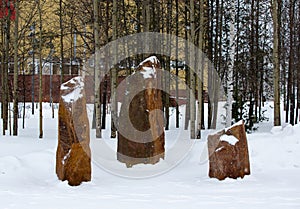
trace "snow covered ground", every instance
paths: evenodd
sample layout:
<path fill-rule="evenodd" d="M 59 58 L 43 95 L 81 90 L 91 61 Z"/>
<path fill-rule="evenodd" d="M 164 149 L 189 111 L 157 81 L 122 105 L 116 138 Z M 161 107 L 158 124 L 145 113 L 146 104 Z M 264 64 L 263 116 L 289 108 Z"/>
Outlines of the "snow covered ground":
<path fill-rule="evenodd" d="M 96 209 L 100 208 L 109 209 L 129 208 L 134 209 L 166 209 L 233 208 L 251 209 L 256 208 L 300 208 L 300 125 L 273 128 L 271 131 L 263 129 L 248 135 L 251 169 L 251 174 L 243 179 L 219 181 L 208 177 L 208 162 L 203 160 L 200 155 L 205 155 L 207 130 L 203 134 L 203 139 L 195 141 L 193 148 L 182 162 L 170 171 L 152 178 L 134 179 L 120 177 L 107 172 L 93 162 L 92 169 L 92 181 L 76 187 L 70 187 L 67 183 L 58 180 L 55 173 L 55 155 L 57 143 L 57 108 L 54 120 L 51 116 L 51 111 L 48 104 L 45 104 L 44 115 L 44 139 L 38 140 L 38 115 L 31 116 L 28 111 L 25 130 L 20 129 L 18 137 L 0 135 L 0 209 Z M 172 127 L 167 133 L 167 147 L 172 145 L 172 138 L 176 133 Z M 116 140 L 107 139 L 106 143 L 114 148 L 116 144 Z M 270 127 L 266 123 L 264 127 Z"/>

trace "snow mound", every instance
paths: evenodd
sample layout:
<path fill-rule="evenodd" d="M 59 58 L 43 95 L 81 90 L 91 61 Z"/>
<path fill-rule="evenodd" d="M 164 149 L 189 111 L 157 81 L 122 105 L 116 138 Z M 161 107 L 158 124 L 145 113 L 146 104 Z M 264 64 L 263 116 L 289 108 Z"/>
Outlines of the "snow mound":
<path fill-rule="evenodd" d="M 283 134 L 285 136 L 290 136 L 294 134 L 294 127 L 292 125 L 288 124 L 284 124 L 283 126 L 277 126 L 272 128 L 271 133 L 275 134 L 273 135 Z"/>

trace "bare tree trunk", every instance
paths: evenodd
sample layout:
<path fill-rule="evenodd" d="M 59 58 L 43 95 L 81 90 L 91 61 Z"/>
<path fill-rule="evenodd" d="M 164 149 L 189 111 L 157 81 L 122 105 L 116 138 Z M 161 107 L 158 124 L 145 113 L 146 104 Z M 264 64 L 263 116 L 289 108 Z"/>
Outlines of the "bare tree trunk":
<path fill-rule="evenodd" d="M 176 0 L 176 33 L 176 51 L 175 57 L 176 61 L 176 128 L 179 128 L 179 114 L 180 116 L 179 107 L 179 91 L 178 78 L 179 74 L 178 65 L 178 45 L 179 27 L 179 0 Z"/>
<path fill-rule="evenodd" d="M 290 113 L 290 119 L 289 123 L 292 125 L 294 125 L 295 117 L 295 101 L 294 74 L 295 65 L 294 64 L 294 18 L 295 2 L 296 1 L 292 0 L 290 2 L 290 9 L 289 13 L 290 15 L 289 19 L 290 23 L 289 27 L 290 29 L 290 34 L 289 41 L 290 39 L 289 55 L 289 59 L 288 86 L 289 86 L 288 91 L 290 93 L 288 93 L 290 97 L 286 99 L 290 100 L 290 110 L 289 115 Z"/>
<path fill-rule="evenodd" d="M 186 86 L 186 104 L 185 121 L 184 130 L 187 130 L 190 122 L 190 96 L 191 98 L 190 93 L 190 70 L 189 66 L 185 66 L 185 70 L 186 76 L 185 74 Z M 186 61 L 188 60 L 188 57 L 185 57 Z"/>
<path fill-rule="evenodd" d="M 64 74 L 63 70 L 64 56 L 64 33 L 63 16 L 63 0 L 59 0 L 59 14 L 60 24 L 59 22 L 60 26 L 60 68 L 61 78 L 60 76 L 61 80 L 61 85 L 64 81 Z"/>
<path fill-rule="evenodd" d="M 255 37 L 256 58 L 255 60 L 256 70 L 256 79 L 257 81 L 255 87 L 255 123 L 259 122 L 258 121 L 258 110 L 260 99 L 259 101 L 260 91 L 260 87 L 259 83 L 260 79 L 260 67 L 259 65 L 261 53 L 259 43 L 260 34 L 259 33 L 259 24 L 260 8 L 259 1 L 256 1 L 256 7 L 255 24 L 256 28 Z"/>
<path fill-rule="evenodd" d="M 35 70 L 36 68 L 35 63 L 36 65 L 35 60 L 35 51 L 36 45 L 35 41 L 36 43 L 35 36 L 35 23 L 34 21 L 31 27 L 32 39 L 32 71 L 31 75 L 32 73 L 31 79 L 32 77 L 31 82 L 31 92 L 32 108 L 32 115 L 34 115 L 34 111 L 35 109 L 34 105 L 35 101 Z"/>
<path fill-rule="evenodd" d="M 117 70 L 118 65 L 116 64 L 114 65 L 111 71 L 111 118 L 112 116 L 111 125 L 111 138 L 116 138 L 116 134 L 117 130 L 116 126 L 118 113 L 118 104 L 117 97 L 118 99 L 117 92 L 117 79 L 118 75 Z M 113 36 L 113 40 L 116 40 L 117 38 L 117 31 L 118 11 L 118 2 L 117 0 L 113 0 L 113 7 L 112 22 Z M 112 63 L 116 63 L 117 61 L 117 56 L 118 50 L 115 46 L 114 51 L 112 57 L 113 55 L 114 62 Z"/>
<path fill-rule="evenodd" d="M 101 23 L 100 21 L 100 25 L 105 25 L 105 26 L 104 30 L 100 31 L 104 34 L 105 34 L 105 43 L 108 44 L 109 40 L 109 21 L 110 15 L 109 17 L 110 5 L 108 0 L 106 1 L 105 12 L 105 13 L 100 11 L 100 16 L 99 16 Z M 107 75 L 104 75 L 104 79 L 103 86 L 101 89 L 101 91 L 100 95 L 102 95 L 102 121 L 101 128 L 104 129 L 105 129 L 106 125 L 106 110 L 107 90 L 108 84 L 107 79 Z M 105 51 L 105 69 L 109 69 L 109 64 L 107 60 L 110 58 L 109 52 Z M 114 127 L 113 118 L 111 118 L 111 131 Z M 105 17 L 105 23 L 103 23 L 104 19 L 104 15 Z M 111 90 L 111 94 L 112 96 L 112 92 Z M 112 81 L 112 79 L 109 80 Z M 105 15 L 102 14 L 104 13 Z M 110 77 L 111 79 L 111 74 Z"/>
<path fill-rule="evenodd" d="M 190 101 L 190 135 L 191 139 L 195 139 L 196 138 L 195 125 L 196 114 L 195 99 L 195 87 L 196 83 L 195 78 L 195 73 L 194 73 L 196 65 L 195 60 L 195 54 L 194 47 L 191 47 L 190 51 L 190 55 L 189 59 L 190 63 L 194 66 L 191 66 L 192 70 L 190 70 L 190 96 L 191 94 Z M 189 40 L 191 44 L 195 44 L 196 37 L 195 34 L 195 7 L 194 0 L 190 0 L 190 23 L 191 27 Z"/>
<path fill-rule="evenodd" d="M 143 3 L 143 10 L 144 8 L 143 16 L 144 32 L 146 32 L 150 31 L 151 23 L 151 17 L 150 6 L 151 4 L 150 0 L 144 0 L 142 1 Z"/>
<path fill-rule="evenodd" d="M 209 60 L 212 60 L 213 58 L 212 50 L 213 48 L 213 44 L 212 40 L 213 34 L 212 35 L 213 23 L 214 23 L 213 18 L 213 1 L 211 0 L 209 0 L 208 7 L 211 7 L 207 10 L 209 11 L 208 16 L 208 20 L 207 22 L 209 30 L 208 35 L 208 50 L 207 55 Z M 208 129 L 211 129 L 212 127 L 212 123 L 213 105 L 212 103 L 214 99 L 214 95 L 209 94 L 208 105 Z M 212 80 L 213 76 L 213 71 L 211 68 L 211 66 L 209 66 L 208 69 L 208 88 L 213 90 L 209 91 L 213 93 L 214 85 L 212 84 L 214 84 Z"/>
<path fill-rule="evenodd" d="M 295 124 L 298 124 L 300 121 L 300 66 L 299 68 L 300 63 L 298 61 L 297 74 L 297 104 L 296 111 Z"/>
<path fill-rule="evenodd" d="M 215 79 L 215 71 L 220 73 L 220 66 L 219 68 L 220 59 L 218 56 L 219 47 L 218 40 L 220 36 L 221 32 L 221 27 L 222 23 L 220 20 L 221 15 L 220 14 L 220 4 L 219 0 L 216 0 L 215 7 L 214 5 L 215 11 L 213 12 L 215 15 L 215 27 L 214 31 L 215 35 L 212 36 L 212 40 L 214 39 L 213 43 L 213 47 L 214 55 L 212 61 L 213 61 L 215 70 L 212 70 L 212 77 L 213 79 L 211 83 L 212 89 L 212 97 L 211 101 L 212 103 L 212 107 L 211 114 L 212 112 L 211 121 L 211 129 L 215 129 L 216 127 L 218 100 L 218 95 L 217 82 Z"/>
<path fill-rule="evenodd" d="M 25 116 L 26 104 L 26 100 L 25 96 L 26 92 L 25 81 L 25 69 L 24 65 L 25 65 L 23 61 L 22 64 L 22 77 L 23 93 L 23 106 L 22 123 L 22 129 L 25 129 Z M 26 39 L 24 35 L 23 42 L 23 51 L 25 52 L 26 50 L 25 51 L 26 45 Z M 22 55 L 22 60 L 25 60 L 25 54 L 24 52 Z"/>
<path fill-rule="evenodd" d="M 184 130 L 187 130 L 189 125 L 190 117 L 190 92 L 189 88 L 190 82 L 190 74 L 189 72 L 190 70 L 188 65 L 186 65 L 185 68 L 185 73 L 186 87 L 187 85 L 186 92 L 186 104 L 185 121 Z M 185 25 L 188 25 L 188 0 L 185 0 L 185 8 L 184 12 L 185 20 Z M 189 43 L 188 40 L 185 45 L 185 57 L 186 63 L 188 63 L 189 57 L 188 55 L 189 51 L 188 52 L 189 47 Z M 185 27 L 185 39 L 187 40 L 188 38 L 188 29 L 189 28 Z"/>
<path fill-rule="evenodd" d="M 250 58 L 250 67 L 249 65 L 250 71 L 249 69 L 248 75 L 250 95 L 250 102 L 248 116 L 249 125 L 248 123 L 248 129 L 252 130 L 253 126 L 253 122 L 254 116 L 253 118 L 254 108 L 255 91 L 256 87 L 255 83 L 256 81 L 255 73 L 257 70 L 255 64 L 256 57 L 255 46 L 255 26 L 254 22 L 255 4 L 255 0 L 251 0 L 251 8 L 250 27 L 250 44 L 249 48 L 250 48 L 249 52 Z"/>
<path fill-rule="evenodd" d="M 164 94 L 165 98 L 164 100 L 165 112 L 165 130 L 169 130 L 169 123 L 170 115 L 169 111 L 170 105 L 170 98 L 168 93 L 166 93 Z M 165 90 L 166 92 L 170 92 L 170 57 L 167 56 L 165 62 L 166 68 L 164 69 L 168 72 L 165 75 Z M 172 16 L 171 17 L 172 11 L 172 2 L 173 1 L 169 0 L 167 2 L 167 33 L 169 34 L 173 33 L 171 32 L 171 28 L 172 20 L 171 22 Z M 171 50 L 171 45 L 170 40 L 171 39 L 167 38 L 167 44 L 166 48 L 167 50 L 167 54 L 170 54 Z"/>
<path fill-rule="evenodd" d="M 13 135 L 16 136 L 18 135 L 18 75 L 19 71 L 18 66 L 18 42 L 19 38 L 18 33 L 19 15 L 19 0 L 16 0 L 15 3 L 15 7 L 16 15 L 14 33 L 14 75 L 14 81 L 13 108 Z"/>
<path fill-rule="evenodd" d="M 5 42 L 5 62 L 3 76 L 4 77 L 3 86 L 4 88 L 2 93 L 3 97 L 3 103 L 4 101 L 3 108 L 3 135 L 5 135 L 5 132 L 8 128 L 8 110 L 9 112 L 8 106 L 9 102 L 8 87 L 8 79 L 9 61 L 9 52 L 10 34 L 10 27 L 11 19 L 10 21 L 11 15 L 11 11 L 9 8 L 8 13 L 8 14 L 6 18 L 6 24 L 4 29 L 6 29 L 3 31 L 6 31 L 5 39 L 4 44 Z"/>
<path fill-rule="evenodd" d="M 95 106 L 94 104 L 95 110 L 96 138 L 101 138 L 101 108 L 100 89 L 100 46 L 99 27 L 99 6 L 100 0 L 94 0 L 94 29 L 95 49 L 95 88 L 94 86 L 95 92 Z"/>
<path fill-rule="evenodd" d="M 201 139 L 202 120 L 202 116 L 203 110 L 202 111 L 203 104 L 202 106 L 203 100 L 203 80 L 204 62 L 204 55 L 203 57 L 204 51 L 204 42 L 205 42 L 204 38 L 205 30 L 204 32 L 205 24 L 204 26 L 205 22 L 204 18 L 205 18 L 204 12 L 205 14 L 204 7 L 204 0 L 200 0 L 199 5 L 200 3 L 200 19 L 199 38 L 199 47 L 201 50 L 199 55 L 198 56 L 199 61 L 198 62 L 198 74 L 197 78 L 198 98 L 198 103 L 197 122 L 197 132 L 196 137 L 197 139 Z M 199 77 L 200 75 L 200 79 Z"/>
<path fill-rule="evenodd" d="M 262 107 L 264 107 L 264 105 L 265 99 L 263 95 L 264 93 L 264 81 L 265 73 L 263 55 L 261 55 L 260 58 L 261 59 L 260 62 L 261 62 L 260 65 L 261 70 L 260 71 L 260 98 L 259 115 L 259 120 L 260 122 L 263 118 L 262 111 Z M 266 43 L 267 39 L 265 38 L 267 34 L 267 21 L 265 21 L 264 26 L 264 40 L 262 48 L 263 53 L 265 51 Z"/>
<path fill-rule="evenodd" d="M 219 23 L 217 28 L 218 32 L 218 39 L 216 39 L 216 45 L 218 45 L 218 47 L 216 47 L 217 53 L 217 63 L 216 67 L 218 70 L 216 71 L 220 74 L 222 73 L 221 68 L 222 70 L 222 65 L 223 59 L 222 61 L 223 53 L 222 33 L 223 26 L 225 21 L 224 18 L 224 0 L 221 0 L 220 3 L 220 8 L 218 14 L 218 18 L 217 20 Z M 214 83 L 215 88 L 214 89 L 214 111 L 213 115 L 212 128 L 216 129 L 217 125 L 218 114 L 219 98 L 220 89 L 221 83 L 221 79 L 223 79 L 224 78 L 219 79 L 220 76 L 215 76 Z M 234 79 L 234 69 L 233 72 L 233 78 L 231 79 Z M 235 31 L 235 33 L 235 38 L 237 35 Z M 236 38 L 235 40 L 235 45 L 236 43 Z M 237 21 L 235 20 L 234 20 L 235 22 Z M 233 82 L 232 85 L 233 87 Z M 231 114 L 232 116 L 232 111 Z"/>
<path fill-rule="evenodd" d="M 127 19 L 126 12 L 127 11 L 125 5 L 125 0 L 122 0 L 122 6 L 123 14 L 122 18 L 123 20 L 123 28 L 124 26 L 125 34 L 126 36 L 130 34 L 129 32 Z M 127 59 L 127 71 L 126 73 L 128 77 L 131 74 L 132 60 L 129 56 Z M 128 46 L 127 48 L 125 44 L 124 45 L 124 50 L 126 50 L 127 56 L 130 54 L 130 50 Z M 126 48 L 128 49 L 125 49 Z"/>
<path fill-rule="evenodd" d="M 142 3 L 143 7 L 142 5 L 143 11 L 142 9 L 143 17 L 143 30 L 144 32 L 148 32 L 150 31 L 151 23 L 151 13 L 150 8 L 151 4 L 150 0 L 143 0 Z M 149 45 L 144 45 L 146 52 L 147 51 L 149 51 L 151 46 Z M 144 38 L 147 40 L 148 39 L 147 34 Z M 147 58 L 142 55 L 142 59 Z"/>
<path fill-rule="evenodd" d="M 296 113 L 295 124 L 299 124 L 297 123 L 300 122 L 300 114 L 299 116 L 300 112 L 300 47 L 298 44 L 297 49 L 298 58 L 297 71 L 297 104 Z M 298 37 L 300 37 L 300 27 L 298 27 Z M 299 15 L 298 13 L 298 17 L 300 17 L 300 9 L 298 9 Z M 300 23 L 300 20 L 298 20 L 299 21 Z"/>
<path fill-rule="evenodd" d="M 10 104 L 11 98 L 9 90 L 8 92 L 8 125 L 9 133 L 10 137 L 12 134 L 11 127 L 12 129 L 11 116 L 11 102 Z"/>
<path fill-rule="evenodd" d="M 42 97 L 43 91 L 42 89 L 43 85 L 42 80 L 43 78 L 42 73 L 43 75 L 42 68 L 42 15 L 41 4 L 40 0 L 38 0 L 38 4 L 39 20 L 39 138 L 43 138 L 43 116 Z"/>
<path fill-rule="evenodd" d="M 273 0 L 272 3 L 272 10 L 274 37 L 273 55 L 274 75 L 274 126 L 280 126 L 281 124 L 280 109 L 280 75 L 279 48 L 279 30 L 280 32 L 279 20 L 280 18 L 278 14 L 279 7 L 278 6 L 278 0 Z"/>
<path fill-rule="evenodd" d="M 240 83 L 239 74 L 240 74 L 237 66 L 235 69 L 234 67 L 234 93 L 233 98 L 234 96 L 235 101 L 233 109 L 232 116 L 234 120 L 239 120 L 241 119 L 239 113 L 240 112 L 242 112 L 239 106 L 239 102 L 241 105 L 241 92 L 237 89 L 239 89 L 239 81 Z M 241 28 L 240 23 L 240 18 L 239 18 L 241 13 L 240 0 L 237 0 L 237 7 L 236 14 L 237 18 L 236 19 L 236 52 L 235 61 L 237 64 L 239 60 L 240 42 L 240 32 Z"/>
<path fill-rule="evenodd" d="M 233 93 L 233 75 L 234 65 L 235 45 L 235 20 L 235 0 L 231 0 L 231 11 L 230 30 L 230 54 L 228 78 L 227 87 L 227 99 L 226 118 L 226 127 L 227 127 L 231 126 L 232 120 L 232 113 Z"/>
<path fill-rule="evenodd" d="M 1 22 L 1 42 L 2 46 L 1 67 L 1 92 L 4 92 L 4 74 L 5 70 L 4 66 L 5 58 L 5 37 L 5 32 L 4 34 L 5 29 L 4 24 L 5 26 L 4 19 L 2 19 Z M 4 96 L 2 95 L 3 93 L 1 95 L 1 119 L 5 120 L 4 119 Z M 4 3 L 2 1 L 1 4 L 3 4 Z M 2 6 L 3 7 L 5 5 L 2 5 Z"/>
<path fill-rule="evenodd" d="M 5 98 L 3 94 L 5 90 L 4 85 L 4 80 L 5 66 L 4 62 L 5 64 L 5 26 L 4 17 L 1 21 L 1 40 L 2 48 L 1 65 L 1 93 L 2 91 L 1 98 L 1 119 L 3 119 L 3 129 L 4 131 L 5 130 L 4 125 L 4 112 L 5 108 L 4 107 L 5 102 Z M 4 134 L 6 133 L 3 131 L 3 135 Z M 1 3 L 2 5 L 2 2 Z"/>
<path fill-rule="evenodd" d="M 203 48 L 203 53 L 205 53 L 205 55 L 208 53 L 209 29 L 209 0 L 203 0 L 203 14 L 204 18 L 203 25 L 204 34 L 203 41 L 204 41 L 202 46 Z M 202 84 L 202 104 L 201 123 L 201 129 L 205 129 L 205 116 L 204 118 L 205 109 L 204 105 L 205 101 L 206 97 L 205 99 L 204 82 L 204 71 L 208 70 L 208 66 L 209 66 L 208 62 L 209 62 L 207 58 L 205 57 L 203 59 L 202 57 L 203 66 L 202 71 L 203 71 L 201 76 L 202 78 L 203 83 Z"/>
<path fill-rule="evenodd" d="M 102 118 L 101 129 L 106 129 L 106 113 L 107 109 L 106 111 L 107 99 L 107 89 L 108 85 L 107 82 L 108 84 L 107 79 L 107 75 L 105 75 L 103 85 L 103 90 L 102 88 L 103 92 L 102 99 L 103 97 L 102 102 Z"/>
<path fill-rule="evenodd" d="M 142 23 L 141 18 L 143 14 L 142 7 L 141 9 L 142 5 L 142 4 L 141 0 L 135 0 L 136 6 L 136 15 L 135 17 L 137 22 L 136 25 L 136 32 L 138 33 L 142 32 Z M 143 59 L 143 55 L 142 54 L 137 54 L 135 57 L 136 61 L 135 65 L 136 64 L 140 63 Z M 139 44 L 140 42 L 141 41 L 137 41 L 136 44 Z M 136 46 L 136 48 L 138 47 L 140 46 Z"/>

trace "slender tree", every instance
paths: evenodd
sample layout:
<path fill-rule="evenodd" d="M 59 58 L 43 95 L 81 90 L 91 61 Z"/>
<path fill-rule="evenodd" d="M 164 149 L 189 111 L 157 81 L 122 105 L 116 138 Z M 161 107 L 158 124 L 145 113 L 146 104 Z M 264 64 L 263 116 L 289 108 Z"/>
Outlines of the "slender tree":
<path fill-rule="evenodd" d="M 94 30 L 95 50 L 95 76 L 95 87 L 94 85 L 95 93 L 95 106 L 94 104 L 95 110 L 95 115 L 96 133 L 96 138 L 101 138 L 101 109 L 100 90 L 100 43 L 99 24 L 99 12 L 100 0 L 94 0 Z"/>
<path fill-rule="evenodd" d="M 186 107 L 185 118 L 185 122 L 184 129 L 187 130 L 189 125 L 190 119 L 190 87 L 189 89 L 190 83 L 190 74 L 189 72 L 190 70 L 188 65 L 186 65 L 185 68 L 185 72 L 186 90 Z M 188 7 L 189 1 L 187 0 L 185 0 L 184 19 L 185 28 L 184 32 L 186 41 L 187 40 L 189 36 L 188 31 L 189 28 L 187 27 L 189 23 L 189 16 L 188 18 L 189 12 Z M 189 54 L 190 52 L 188 51 L 189 47 L 189 43 L 188 40 L 185 44 L 185 60 L 187 64 L 189 59 Z"/>
<path fill-rule="evenodd" d="M 16 136 L 18 135 L 18 76 L 19 72 L 18 63 L 18 45 L 19 37 L 18 33 L 19 19 L 19 0 L 16 0 L 15 3 L 15 7 L 16 15 L 14 31 L 14 81 L 13 107 L 13 135 Z"/>
<path fill-rule="evenodd" d="M 233 73 L 234 65 L 235 45 L 235 14 L 235 0 L 231 0 L 231 9 L 230 14 L 231 12 L 230 23 L 230 51 L 229 66 L 228 70 L 229 70 L 228 74 L 227 89 L 227 98 L 226 117 L 226 127 L 227 127 L 231 126 L 232 118 L 232 113 L 233 93 Z"/>
<path fill-rule="evenodd" d="M 278 1 L 282 1 L 280 0 L 272 0 L 272 7 L 273 27 L 273 56 L 274 76 L 274 126 L 280 126 L 281 124 L 280 109 L 280 76 L 279 47 L 279 33 L 280 29 L 279 22 L 280 17 L 278 13 L 279 8 L 278 5 Z"/>
<path fill-rule="evenodd" d="M 163 94 L 165 95 L 164 104 L 165 102 L 165 129 L 168 130 L 169 130 L 169 126 L 170 114 L 169 110 L 170 106 L 170 99 L 169 95 L 170 89 L 170 71 L 171 73 L 170 64 L 170 56 L 167 56 L 165 60 L 165 69 L 167 72 L 165 78 L 165 89 L 167 93 Z M 171 22 L 172 16 L 172 2 L 173 1 L 169 0 L 167 2 L 167 15 L 166 24 L 167 28 L 166 32 L 169 34 L 173 33 L 172 32 L 171 30 L 172 20 Z M 169 38 L 166 39 L 167 43 L 166 50 L 169 52 L 171 52 L 171 44 Z"/>
<path fill-rule="evenodd" d="M 214 60 L 213 59 L 213 29 L 214 25 L 213 14 L 213 0 L 208 0 L 208 19 L 207 24 L 208 32 L 207 37 L 208 47 L 207 56 L 210 61 Z M 208 69 L 208 89 L 212 89 L 213 90 L 209 91 L 208 108 L 208 113 L 207 117 L 208 125 L 208 129 L 211 129 L 212 127 L 213 109 L 213 105 L 212 103 L 214 98 L 212 94 L 214 92 L 213 89 L 213 79 L 212 81 L 213 75 L 213 71 L 211 66 L 209 66 Z"/>
<path fill-rule="evenodd" d="M 42 87 L 43 89 L 43 84 L 42 79 L 43 81 L 42 57 L 42 43 L 43 39 L 42 34 L 42 13 L 41 2 L 42 1 L 38 0 L 38 5 L 39 23 L 39 138 L 43 138 L 43 115 L 42 98 L 43 92 Z"/>
<path fill-rule="evenodd" d="M 203 105 L 202 106 L 203 100 L 203 80 L 204 62 L 204 58 L 203 54 L 205 53 L 204 49 L 205 43 L 205 29 L 204 31 L 205 25 L 205 17 L 204 12 L 205 14 L 205 9 L 204 0 L 200 0 L 200 3 L 199 1 L 200 6 L 199 10 L 200 15 L 199 20 L 200 18 L 199 37 L 199 47 L 201 51 L 198 58 L 199 59 L 198 70 L 198 74 L 197 78 L 198 78 L 197 82 L 198 96 L 197 94 L 198 99 L 198 103 L 197 122 L 197 132 L 196 137 L 197 139 L 201 139 L 202 119 L 203 109 L 202 111 Z"/>
<path fill-rule="evenodd" d="M 35 33 L 35 21 L 34 21 L 31 27 L 31 35 L 30 33 L 32 40 L 32 64 L 31 81 L 31 94 L 32 110 L 32 115 L 34 115 L 34 111 L 35 109 L 34 105 L 35 101 L 35 72 L 36 68 L 35 55 L 36 42 Z"/>
<path fill-rule="evenodd" d="M 179 89 L 178 78 L 179 74 L 178 59 L 179 59 L 178 54 L 178 50 L 179 45 L 178 41 L 179 31 L 179 0 L 177 0 L 175 1 L 176 7 L 176 15 L 175 19 L 176 27 L 176 47 L 175 56 L 176 64 L 175 62 L 176 74 L 176 128 L 179 128 L 179 118 L 180 114 L 179 109 Z"/>
<path fill-rule="evenodd" d="M 23 92 L 22 90 L 23 94 L 23 109 L 22 113 L 23 111 L 22 118 L 22 129 L 25 129 L 25 115 L 26 103 L 26 99 L 25 95 L 26 93 L 25 76 L 25 69 L 24 65 L 25 66 L 24 62 L 22 62 L 22 86 Z M 22 44 L 23 51 L 25 51 L 26 39 L 24 35 L 23 39 Z M 25 60 L 25 53 L 22 53 L 22 60 Z"/>
<path fill-rule="evenodd" d="M 5 108 L 4 106 L 5 102 L 5 98 L 3 94 L 5 92 L 4 83 L 5 63 L 4 65 L 5 59 L 5 37 L 5 22 L 3 17 L 1 20 L 1 41 L 2 45 L 1 49 L 2 54 L 1 59 L 1 94 L 1 117 L 3 120 L 3 134 L 5 134 L 5 129 L 4 122 L 5 118 L 4 116 Z M 2 7 L 3 9 L 5 5 L 2 5 Z M 1 4 L 4 4 L 4 2 L 1 2 Z"/>
<path fill-rule="evenodd" d="M 7 8 L 8 13 L 6 17 L 5 16 L 4 31 L 5 36 L 4 43 L 5 43 L 4 48 L 4 68 L 3 66 L 4 71 L 2 75 L 3 75 L 3 89 L 2 93 L 3 97 L 3 135 L 5 135 L 5 131 L 8 130 L 8 123 L 9 103 L 9 96 L 8 79 L 9 63 L 10 59 L 9 52 L 9 48 L 11 35 L 10 34 L 11 22 L 11 18 L 12 12 L 10 8 L 11 8 L 10 1 L 3 1 L 4 7 L 2 8 Z"/>
<path fill-rule="evenodd" d="M 104 43 L 106 43 L 106 45 L 109 41 L 109 20 L 110 14 L 109 16 L 110 6 L 109 1 L 106 1 L 105 10 L 106 11 L 102 11 L 102 6 L 99 16 L 101 22 L 100 25 L 105 25 L 104 29 L 100 32 L 104 34 L 105 34 L 105 38 Z M 107 96 L 108 80 L 107 82 L 108 76 L 105 74 L 104 78 L 103 87 L 101 90 L 102 98 L 102 119 L 101 128 L 104 129 L 105 129 L 106 125 L 106 104 Z M 105 68 L 108 69 L 109 69 L 109 65 L 108 61 L 109 57 L 110 57 L 109 52 L 105 51 Z M 111 118 L 111 130 L 114 130 L 114 118 Z M 110 92 L 112 96 L 112 92 L 114 89 Z M 106 21 L 105 22 L 105 23 L 102 22 Z M 111 75 L 110 79 L 112 77 Z M 109 80 L 112 81 L 112 79 Z M 104 17 L 105 15 L 105 19 Z"/>
<path fill-rule="evenodd" d="M 114 65 L 111 71 L 111 114 L 112 118 L 111 122 L 111 138 L 116 138 L 116 131 L 117 131 L 116 127 L 118 110 L 117 93 L 117 79 L 118 75 L 117 70 L 118 64 L 116 64 L 117 60 L 117 56 L 118 50 L 116 46 L 114 49 L 113 56 L 115 67 Z M 118 16 L 118 2 L 117 0 L 113 0 L 113 5 L 112 24 L 113 36 L 113 40 L 116 40 L 117 38 L 117 30 L 118 30 L 117 26 Z"/>
<path fill-rule="evenodd" d="M 294 125 L 295 119 L 295 91 L 294 72 L 294 26 L 295 28 L 294 23 L 295 19 L 294 15 L 295 7 L 295 2 L 294 0 L 290 0 L 289 5 L 289 31 L 290 29 L 289 40 L 290 44 L 289 51 L 289 58 L 288 77 L 288 96 L 287 100 L 291 101 L 290 102 L 289 113 L 289 123 L 292 125 Z"/>
<path fill-rule="evenodd" d="M 296 111 L 295 124 L 298 124 L 300 121 L 300 45 L 298 45 L 297 48 L 297 56 L 298 60 L 297 69 L 297 104 Z M 298 7 L 298 18 L 299 16 L 298 21 L 298 41 L 300 41 L 300 10 Z"/>
<path fill-rule="evenodd" d="M 224 13 L 224 0 L 220 0 L 222 1 L 218 1 L 216 7 L 220 7 L 219 8 L 216 12 L 216 30 L 214 47 L 215 45 L 214 58 L 215 68 L 218 76 L 214 75 L 213 86 L 214 93 L 213 100 L 214 104 L 213 105 L 213 112 L 212 123 L 211 128 L 216 129 L 218 116 L 219 97 L 219 93 L 221 82 L 220 78 L 219 77 L 223 80 L 225 80 L 223 76 L 225 72 L 223 71 L 227 70 L 227 68 L 223 66 L 224 61 L 223 60 L 223 47 L 222 40 L 223 32 L 223 28 L 227 28 L 224 25 L 224 17 L 223 19 Z"/>
<path fill-rule="evenodd" d="M 192 65 L 193 63 L 193 66 L 191 66 L 192 70 L 190 70 L 190 95 L 192 95 L 190 99 L 190 135 L 191 139 L 195 139 L 196 137 L 195 124 L 196 115 L 195 100 L 195 88 L 196 84 L 195 75 L 194 71 L 196 66 L 195 59 L 195 54 L 194 47 L 191 47 L 190 51 L 190 55 L 189 60 Z M 195 18 L 195 7 L 194 0 L 190 0 L 190 33 L 189 40 L 191 44 L 195 44 L 196 37 Z"/>
<path fill-rule="evenodd" d="M 63 15 L 63 0 L 59 0 L 59 20 L 60 36 L 60 74 L 61 72 L 60 82 L 63 83 L 64 81 L 63 77 L 64 77 L 63 65 L 64 61 L 64 32 Z"/>

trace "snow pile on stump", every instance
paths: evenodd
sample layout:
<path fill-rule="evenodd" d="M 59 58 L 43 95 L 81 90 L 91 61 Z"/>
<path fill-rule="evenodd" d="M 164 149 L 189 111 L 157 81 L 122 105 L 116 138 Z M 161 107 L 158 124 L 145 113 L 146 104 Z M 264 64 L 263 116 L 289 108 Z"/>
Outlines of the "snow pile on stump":
<path fill-rule="evenodd" d="M 126 94 L 120 110 L 118 134 L 118 138 L 117 159 L 121 162 L 126 163 L 126 167 L 132 167 L 133 165 L 142 163 L 147 164 L 155 164 L 162 158 L 163 160 L 165 151 L 164 147 L 165 143 L 164 124 L 162 109 L 162 93 L 159 89 L 161 85 L 161 80 L 160 76 L 161 69 L 159 60 L 154 56 L 152 56 L 142 62 L 138 67 L 135 73 L 129 77 L 127 79 L 126 83 L 128 84 Z"/>
<path fill-rule="evenodd" d="M 242 120 L 229 128 L 223 130 L 213 135 L 209 135 L 208 138 L 209 165 L 209 176 L 212 178 L 216 178 L 220 180 L 224 180 L 227 177 L 235 179 L 239 177 L 243 178 L 246 175 L 250 175 L 250 167 L 248 150 L 247 139 L 244 124 Z"/>
<path fill-rule="evenodd" d="M 61 85 L 59 107 L 58 138 L 58 145 L 56 155 L 56 172 L 59 179 L 63 181 L 67 180 L 69 184 L 73 186 L 80 185 L 82 182 L 91 180 L 91 153 L 89 145 L 90 141 L 89 124 L 86 107 L 86 102 L 83 79 L 80 77 L 76 77 Z"/>

